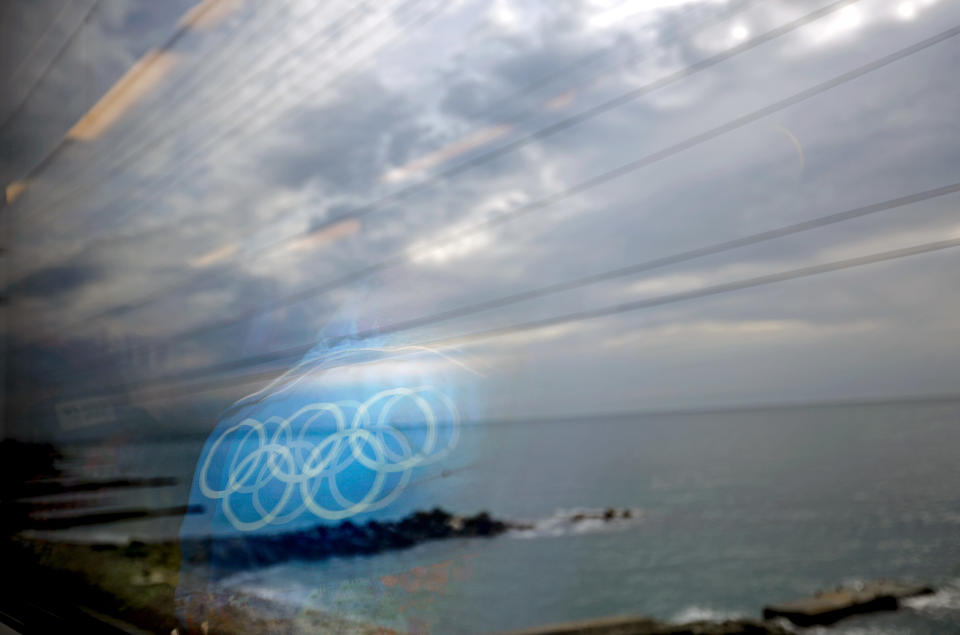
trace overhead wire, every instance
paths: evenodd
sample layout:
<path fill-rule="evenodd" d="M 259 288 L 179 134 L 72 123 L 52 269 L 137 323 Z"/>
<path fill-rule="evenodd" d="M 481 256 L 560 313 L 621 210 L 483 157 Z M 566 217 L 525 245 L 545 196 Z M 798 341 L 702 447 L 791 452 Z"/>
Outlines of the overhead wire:
<path fill-rule="evenodd" d="M 578 277 L 432 314 L 372 328 L 341 336 L 327 338 L 319 343 L 313 342 L 266 353 L 223 362 L 203 367 L 201 375 L 231 370 L 235 368 L 273 362 L 300 355 L 318 345 L 336 346 L 344 342 L 352 342 L 386 336 L 434 325 L 451 320 L 597 284 L 744 248 L 886 211 L 897 209 L 960 192 L 960 181 L 948 185 L 845 210 L 773 229 L 670 254 L 626 266 Z"/>
<path fill-rule="evenodd" d="M 443 172 L 425 182 L 405 188 L 383 197 L 353 213 L 352 218 L 361 218 L 381 208 L 383 204 L 395 198 L 401 198 L 427 186 L 439 178 L 446 178 L 476 165 L 485 157 L 498 156 L 578 124 L 602 113 L 687 77 L 710 68 L 734 56 L 745 52 L 800 28 L 813 21 L 835 12 L 858 0 L 839 0 L 733 47 L 646 84 L 571 117 L 569 117 L 500 148 Z M 142 308 L 142 302 L 152 302 L 202 281 L 222 274 L 215 271 L 201 271 L 158 292 L 154 291 L 140 300 L 113 307 L 77 321 L 79 323 L 124 312 L 130 307 Z M 353 281 L 407 259 L 402 255 L 384 263 L 373 265 L 341 279 L 335 286 Z M 293 238 L 288 237 L 242 254 L 246 262 L 252 262 Z M 607 177 L 602 175 L 577 187 L 588 189 L 618 175 Z M 531 210 L 545 204 L 542 199 L 520 209 L 521 214 L 528 206 Z M 571 194 L 562 191 L 559 196 L 565 198 Z M 655 157 L 652 162 L 661 160 Z"/>
<path fill-rule="evenodd" d="M 134 151 L 125 153 L 120 160 L 114 162 L 113 167 L 122 169 L 129 167 L 130 161 L 138 156 L 155 149 L 157 143 L 164 140 L 171 130 L 176 130 L 180 123 L 175 121 L 173 126 L 168 126 L 158 134 L 153 134 L 144 142 L 135 147 Z M 531 84 L 516 92 L 510 99 L 515 99 L 543 85 L 572 70 L 577 66 L 592 60 L 595 55 L 591 54 L 583 57 L 557 71 L 547 74 Z M 750 7 L 756 0 L 743 0 L 732 8 L 717 15 L 692 28 L 683 30 L 673 35 L 670 40 L 678 39 L 684 32 L 703 28 L 713 22 L 720 22 L 740 13 Z M 51 201 L 50 205 L 74 199 L 77 195 L 96 185 L 96 181 L 86 187 L 76 188 Z M 182 110 L 189 110 L 196 107 L 186 100 L 180 104 Z M 492 115 L 497 106 L 474 116 L 481 117 Z M 501 107 L 510 100 L 504 100 L 497 105 Z M 188 120 L 196 119 L 187 112 Z M 269 64 L 260 64 L 270 70 Z M 243 125 L 233 127 L 233 129 L 241 129 Z M 247 111 L 249 103 L 242 109 Z M 605 48 L 601 53 L 609 53 Z M 177 101 L 171 96 L 170 101 Z M 845 0 L 852 2 L 857 0 Z M 225 89 L 221 92 L 229 92 Z"/>
<path fill-rule="evenodd" d="M 73 43 L 102 4 L 103 0 L 94 0 L 82 16 L 78 24 L 62 44 L 31 85 L 17 105 L 0 123 L 0 133 L 4 130 L 9 124 L 20 116 L 36 92 L 53 70 L 60 62 Z"/>
<path fill-rule="evenodd" d="M 185 97 L 205 79 L 192 74 L 178 76 L 165 94 L 166 100 L 174 105 L 164 110 L 164 115 L 168 117 L 173 113 L 182 112 Z M 36 201 L 31 200 L 31 206 L 43 210 L 49 205 L 54 205 L 83 191 L 77 187 L 77 182 L 84 176 L 102 165 L 103 157 L 98 157 L 89 163 L 85 163 L 70 175 L 71 181 L 64 184 L 64 196 Z M 248 12 L 241 24 L 236 27 L 238 34 L 227 46 L 215 51 L 213 58 L 204 58 L 205 69 L 220 70 L 210 62 L 230 59 L 230 55 L 233 51 L 235 42 L 241 42 L 244 27 L 257 15 L 257 10 Z M 189 29 L 182 21 L 175 30 L 157 50 L 164 51 L 173 51 Z M 269 18 L 280 14 L 285 4 L 290 4 L 291 0 L 284 1 L 280 0 L 269 5 L 274 11 L 272 15 L 257 25 L 262 28 L 269 26 Z M 45 167 L 50 166 L 50 160 L 36 164 L 24 178 L 29 181 L 38 178 Z M 122 146 L 128 136 L 134 136 L 137 130 L 126 130 L 113 141 L 114 146 Z M 49 154 L 57 155 L 71 142 L 66 136 Z M 147 117 L 138 128 L 150 129 L 152 119 Z M 247 32 L 248 37 L 253 34 Z M 220 0 L 226 2 L 230 0 Z"/>
<path fill-rule="evenodd" d="M 34 42 L 30 49 L 23 57 L 9 77 L 6 81 L 11 86 L 15 85 L 20 73 L 26 68 L 37 53 L 49 34 L 59 25 L 62 18 L 72 6 L 74 0 L 66 0 L 55 15 Z M 3 125 L 0 125 L 1 130 Z"/>
<path fill-rule="evenodd" d="M 425 23 L 440 13 L 445 8 L 446 4 L 441 1 L 428 4 L 427 10 L 421 12 L 411 17 L 404 26 L 410 28 L 415 28 Z M 380 42 L 378 46 L 370 53 L 370 56 L 375 55 L 388 46 L 395 40 L 404 34 L 399 28 L 396 34 L 386 41 Z M 407 3 L 407 6 L 416 6 L 416 4 L 423 4 L 425 0 L 414 0 Z M 352 60 L 356 63 L 362 63 L 366 58 L 362 58 L 358 60 Z M 334 79 L 341 77 L 348 69 L 344 69 L 343 72 Z"/>
<path fill-rule="evenodd" d="M 251 125 L 255 118 L 262 115 L 265 107 L 269 107 L 287 95 L 281 92 L 276 99 L 264 99 L 252 107 L 248 104 L 231 102 L 233 107 L 226 119 L 230 120 L 229 125 L 187 150 L 186 154 L 177 157 L 178 166 L 183 169 L 177 172 L 169 172 L 155 180 L 149 179 L 145 182 L 135 185 L 132 191 L 120 198 L 120 202 L 134 201 L 143 194 L 154 200 L 163 192 L 176 186 L 188 172 L 185 168 L 219 143 L 240 130 L 245 130 L 248 135 L 256 134 L 257 128 Z M 313 85 L 308 93 L 314 96 L 342 77 L 357 64 L 366 61 L 365 57 L 358 60 L 352 60 L 327 80 Z M 439 13 L 445 7 L 445 3 L 439 0 L 433 0 L 431 8 L 413 19 L 406 26 L 413 26 Z M 295 85 L 316 70 L 309 60 L 303 60 L 302 65 L 302 76 L 284 78 L 288 85 Z M 128 206 L 127 211 L 115 213 L 111 216 L 112 222 L 116 223 L 133 213 L 134 206 Z M 385 24 L 389 24 L 394 17 L 388 12 L 383 12 L 373 29 Z M 399 28 L 397 33 L 374 50 L 373 54 L 377 53 L 404 33 Z M 350 40 L 348 44 L 363 43 L 365 38 L 363 33 Z M 407 0 L 406 5 L 431 4 L 426 0 Z M 329 55 L 335 55 L 339 51 L 329 51 Z M 62 203 L 69 203 L 71 199 L 67 198 Z M 118 201 L 111 201 L 116 205 Z"/>
<path fill-rule="evenodd" d="M 117 175 L 128 169 L 134 160 L 156 150 L 159 145 L 178 133 L 188 136 L 191 130 L 201 131 L 207 121 L 223 117 L 223 110 L 231 110 L 231 115 L 255 106 L 257 99 L 245 102 L 238 100 L 222 100 L 222 94 L 234 95 L 245 86 L 255 83 L 275 70 L 273 65 L 294 54 L 307 58 L 300 63 L 302 74 L 306 75 L 315 59 L 309 59 L 313 49 L 298 50 L 308 45 L 318 50 L 338 36 L 344 25 L 339 23 L 353 15 L 362 14 L 367 5 L 352 5 L 329 24 L 320 23 L 325 13 L 314 14 L 306 25 L 299 25 L 306 33 L 305 38 L 291 45 L 286 37 L 281 44 L 269 44 L 266 50 L 254 54 L 256 61 L 253 67 L 245 68 L 229 79 L 217 75 L 236 66 L 235 52 L 248 39 L 279 24 L 272 21 L 282 19 L 284 3 L 278 2 L 268 6 L 273 10 L 258 23 L 256 30 L 246 32 L 246 38 L 235 37 L 227 46 L 217 50 L 213 59 L 205 59 L 198 73 L 181 76 L 164 96 L 164 102 L 175 104 L 172 108 L 164 109 L 164 120 L 155 126 L 149 116 L 140 124 L 125 130 L 126 135 L 113 141 L 113 145 L 120 147 L 125 143 L 125 138 L 135 139 L 137 143 L 124 152 L 104 154 L 101 159 L 81 167 L 74 175 L 74 183 L 57 196 L 33 204 L 47 215 L 108 178 Z M 106 163 L 106 158 L 111 160 L 100 179 L 83 183 L 82 179 L 93 173 Z M 286 75 L 281 78 L 282 82 L 295 83 L 301 76 Z M 202 92 L 205 86 L 217 85 L 217 91 Z M 175 40 L 171 39 L 163 49 L 171 49 Z M 246 16 L 248 22 L 257 16 L 254 12 Z M 202 98 L 199 103 L 195 98 L 199 92 Z M 330 24 L 335 24 L 338 28 L 330 29 Z M 216 109 L 219 104 L 225 106 L 220 110 Z M 269 101 L 262 97 L 261 104 Z M 312 32 L 309 27 L 319 27 Z"/>
<path fill-rule="evenodd" d="M 688 67 L 644 85 L 616 98 L 623 100 L 620 105 L 719 63 L 728 58 L 747 51 L 767 41 L 783 35 L 819 18 L 834 12 L 859 0 L 838 0 L 794 21 L 699 62 L 695 68 Z M 360 218 L 376 211 L 392 200 L 403 198 L 417 191 L 425 190 L 430 185 L 456 175 L 448 171 L 437 175 L 424 182 L 412 185 L 385 195 L 370 203 L 357 209 L 354 216 Z M 243 254 L 247 261 L 255 260 L 292 240 L 302 237 L 301 232 L 268 243 L 262 247 Z M 153 188 L 153 183 L 144 184 L 136 193 L 150 191 L 154 197 L 159 196 L 161 191 L 173 188 L 187 173 L 185 169 L 176 174 L 167 175 L 167 183 L 160 188 Z M 537 138 L 543 138 L 550 135 L 543 130 L 515 142 L 510 148 L 489 157 L 488 161 L 533 142 L 534 136 L 540 134 Z M 753 0 L 747 0 L 730 11 L 689 30 L 694 31 L 707 26 L 714 21 L 722 21 L 748 8 Z M 187 286 L 209 274 L 199 272 L 182 283 L 160 293 L 165 294 Z M 227 129 L 227 134 L 246 127 L 247 119 L 243 119 Z M 456 173 L 480 164 L 482 157 L 477 157 L 468 166 L 460 165 Z M 190 160 L 199 153 L 194 152 L 186 158 L 180 157 L 181 162 Z M 131 205 L 129 211 L 120 214 L 120 219 L 134 212 Z M 685 31 L 674 34 L 671 39 L 678 39 Z M 584 121 L 601 113 L 597 112 L 582 119 Z M 254 128 L 247 133 L 254 134 L 260 129 Z M 118 218 L 111 218 L 112 225 L 116 225 Z M 307 97 L 316 92 L 311 90 Z M 578 120 L 574 125 L 583 122 Z M 561 125 L 563 121 L 553 125 Z"/>
<path fill-rule="evenodd" d="M 960 246 L 960 238 L 937 241 L 856 257 L 740 280 L 699 289 L 592 309 L 501 327 L 477 331 L 466 334 L 430 340 L 420 345 L 431 347 L 444 346 L 459 346 L 491 338 L 604 317 L 742 290 L 887 261 L 954 248 Z"/>
<path fill-rule="evenodd" d="M 661 161 L 786 109 L 920 52 L 960 34 L 960 26 L 956 26 L 940 33 L 903 48 L 786 97 L 614 168 L 550 195 L 517 207 L 421 246 L 426 249 L 461 239 L 478 231 L 495 227 L 556 204 L 574 196 Z M 273 302 L 270 307 L 264 308 L 258 305 L 231 317 L 196 326 L 164 338 L 167 345 L 188 340 L 197 336 L 242 322 L 317 295 L 323 294 L 396 266 L 410 262 L 413 256 L 405 249 L 381 261 L 285 296 Z M 112 314 L 108 311 L 83 318 L 83 321 L 94 321 L 108 317 Z"/>
<path fill-rule="evenodd" d="M 669 294 L 580 311 L 488 329 L 412 343 L 406 345 L 431 349 L 460 347 L 491 339 L 566 324 L 586 321 L 754 288 L 884 262 L 952 249 L 960 246 L 960 238 L 931 242 L 783 271 L 700 288 L 694 290 Z M 160 379 L 133 381 L 104 387 L 87 397 L 103 397 L 135 390 L 143 390 L 163 393 L 163 384 L 171 397 L 257 382 L 278 376 L 276 368 L 237 375 L 208 378 L 204 375 L 190 376 L 179 374 Z M 144 396 L 137 401 L 150 401 L 149 397 Z M 335 364 L 324 368 L 334 368 L 339 365 Z"/>
<path fill-rule="evenodd" d="M 72 139 L 67 135 L 62 138 L 54 148 L 46 153 L 42 158 L 23 174 L 20 182 L 27 182 L 38 177 L 44 171 L 52 165 L 57 157 L 61 155 L 64 150 L 72 144 Z M 161 45 L 153 50 L 165 51 L 174 48 L 190 29 L 189 24 L 181 20 L 177 27 L 164 41 Z M 215 0 L 204 0 L 195 5 L 190 11 L 209 3 Z M 103 0 L 98 0 L 97 5 Z M 282 4 L 278 0 L 277 5 Z M 225 2 L 230 0 L 219 0 Z"/>

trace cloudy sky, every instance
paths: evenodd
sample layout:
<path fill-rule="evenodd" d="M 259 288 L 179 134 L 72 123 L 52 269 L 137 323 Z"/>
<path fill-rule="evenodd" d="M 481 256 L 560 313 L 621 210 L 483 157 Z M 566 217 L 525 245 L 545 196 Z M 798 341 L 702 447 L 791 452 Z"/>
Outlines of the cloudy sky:
<path fill-rule="evenodd" d="M 95 396 L 135 405 L 156 418 L 200 401 L 222 407 L 347 335 L 352 345 L 428 346 L 466 366 L 491 418 L 954 393 L 960 379 L 960 338 L 957 330 L 960 217 L 960 87 L 954 76 L 960 57 L 960 6 L 947 0 L 786 1 L 782 0 L 416 0 L 405 2 L 152 2 L 75 0 L 9 4 L 14 39 L 4 38 L 4 83 L 13 87 L 0 102 L 2 172 L 6 188 L 8 383 L 24 403 Z M 783 228 L 791 230 L 730 247 L 723 243 Z M 841 223 L 795 225 L 853 210 Z M 797 271 L 811 274 L 782 281 L 776 274 Z M 932 244 L 924 254 L 897 251 Z"/>

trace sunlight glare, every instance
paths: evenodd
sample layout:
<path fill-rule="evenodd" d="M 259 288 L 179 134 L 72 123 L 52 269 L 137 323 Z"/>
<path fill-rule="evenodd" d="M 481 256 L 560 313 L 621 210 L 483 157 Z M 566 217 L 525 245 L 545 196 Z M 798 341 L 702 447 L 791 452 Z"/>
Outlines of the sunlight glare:
<path fill-rule="evenodd" d="M 733 26 L 730 32 L 730 36 L 733 41 L 738 43 L 742 42 L 748 38 L 750 34 L 749 30 L 744 24 L 738 24 Z"/>
<path fill-rule="evenodd" d="M 897 15 L 904 20 L 911 20 L 916 17 L 917 11 L 916 5 L 912 2 L 902 2 L 897 7 Z"/>

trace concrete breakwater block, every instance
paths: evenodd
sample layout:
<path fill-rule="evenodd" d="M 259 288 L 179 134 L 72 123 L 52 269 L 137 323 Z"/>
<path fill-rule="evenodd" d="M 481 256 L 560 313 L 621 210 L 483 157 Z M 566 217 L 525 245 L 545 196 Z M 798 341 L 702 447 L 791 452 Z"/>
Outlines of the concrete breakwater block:
<path fill-rule="evenodd" d="M 901 599 L 917 596 L 931 594 L 935 591 L 929 586 L 882 580 L 869 582 L 818 593 L 812 596 L 781 604 L 765 606 L 763 614 L 764 619 L 784 618 L 799 626 L 807 626 L 831 624 L 845 617 L 857 614 L 881 611 L 895 610 L 899 607 Z"/>

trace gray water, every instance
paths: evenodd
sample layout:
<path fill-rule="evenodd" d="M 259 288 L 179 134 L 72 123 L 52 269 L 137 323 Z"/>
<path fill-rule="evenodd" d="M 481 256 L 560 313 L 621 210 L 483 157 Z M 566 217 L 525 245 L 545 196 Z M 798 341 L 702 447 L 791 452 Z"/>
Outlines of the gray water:
<path fill-rule="evenodd" d="M 828 630 L 840 633 L 960 633 L 960 402 L 927 402 L 762 409 L 734 412 L 644 415 L 465 426 L 458 454 L 447 476 L 415 483 L 406 502 L 391 511 L 399 517 L 414 508 L 437 505 L 466 514 L 488 509 L 497 518 L 532 521 L 537 529 L 487 539 L 453 540 L 377 556 L 283 565 L 237 575 L 226 583 L 300 608 L 309 607 L 340 612 L 400 629 L 436 633 L 482 633 L 566 620 L 635 613 L 676 620 L 759 615 L 765 603 L 791 599 L 845 582 L 884 576 L 930 583 L 944 590 L 898 613 L 851 619 Z M 574 525 L 565 521 L 576 508 L 599 509 L 610 507 L 631 508 L 635 518 L 610 524 L 597 521 Z"/>

